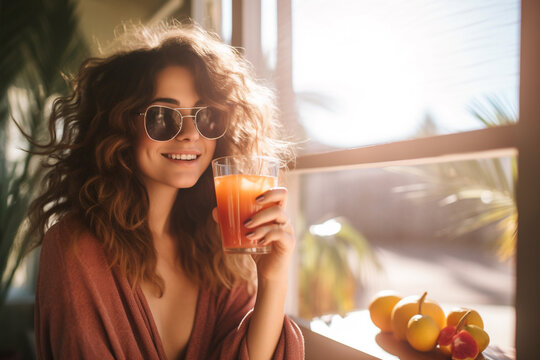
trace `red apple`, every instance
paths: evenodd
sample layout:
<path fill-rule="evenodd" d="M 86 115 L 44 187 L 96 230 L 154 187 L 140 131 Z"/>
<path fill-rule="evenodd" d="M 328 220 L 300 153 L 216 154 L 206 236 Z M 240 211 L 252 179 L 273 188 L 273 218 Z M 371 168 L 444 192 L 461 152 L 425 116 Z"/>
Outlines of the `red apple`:
<path fill-rule="evenodd" d="M 472 335 L 465 330 L 461 330 L 461 331 L 454 335 L 452 339 L 451 347 L 452 359 L 455 360 L 474 360 L 478 354 L 478 345 Z"/>

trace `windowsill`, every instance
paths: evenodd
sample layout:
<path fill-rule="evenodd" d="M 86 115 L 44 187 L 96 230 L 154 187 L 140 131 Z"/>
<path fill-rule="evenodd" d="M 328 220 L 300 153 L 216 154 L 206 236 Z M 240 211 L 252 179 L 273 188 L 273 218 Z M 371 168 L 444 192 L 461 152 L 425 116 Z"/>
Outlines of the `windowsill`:
<path fill-rule="evenodd" d="M 414 350 L 406 343 L 394 339 L 391 333 L 381 333 L 371 321 L 367 310 L 350 312 L 343 318 L 337 315 L 325 320 L 317 319 L 311 321 L 309 325 L 311 331 L 369 355 L 382 360 L 408 359 L 423 360 L 429 360 L 448 359 L 444 355 L 436 350 L 426 353 L 421 353 Z M 515 309 L 510 306 L 478 305 L 474 307 L 483 317 L 486 330 L 490 337 L 490 344 L 483 354 L 485 359 L 501 360 L 514 359 L 515 317 Z M 457 306 L 452 304 L 443 304 L 445 312 Z"/>

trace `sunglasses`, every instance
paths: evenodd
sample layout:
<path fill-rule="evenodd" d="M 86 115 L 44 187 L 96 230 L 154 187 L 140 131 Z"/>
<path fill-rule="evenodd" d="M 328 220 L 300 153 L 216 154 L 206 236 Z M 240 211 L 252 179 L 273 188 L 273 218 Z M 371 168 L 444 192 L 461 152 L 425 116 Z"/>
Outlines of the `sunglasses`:
<path fill-rule="evenodd" d="M 168 141 L 176 137 L 181 131 L 184 118 L 193 118 L 195 126 L 199 134 L 203 137 L 210 140 L 214 140 L 223 136 L 227 129 L 227 123 L 225 117 L 218 112 L 207 107 L 172 108 L 160 105 L 150 105 L 144 113 L 138 113 L 139 116 L 144 115 L 144 123 L 146 132 L 149 138 L 155 141 Z M 182 115 L 179 110 L 191 110 L 191 115 Z"/>

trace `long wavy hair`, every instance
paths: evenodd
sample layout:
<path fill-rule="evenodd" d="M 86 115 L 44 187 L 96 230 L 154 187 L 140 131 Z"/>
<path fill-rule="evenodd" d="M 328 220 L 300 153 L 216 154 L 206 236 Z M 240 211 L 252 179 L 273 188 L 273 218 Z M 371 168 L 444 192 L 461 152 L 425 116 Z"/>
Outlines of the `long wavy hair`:
<path fill-rule="evenodd" d="M 73 91 L 69 96 L 57 98 L 53 105 L 48 128 L 50 139 L 36 152 L 47 157 L 43 191 L 32 204 L 29 211 L 30 229 L 36 236 L 36 246 L 40 245 L 49 225 L 65 217 L 71 217 L 84 228 L 89 229 L 102 244 L 112 266 L 117 266 L 128 278 L 134 286 L 142 280 L 151 281 L 163 295 L 164 282 L 156 272 L 157 255 L 153 245 L 147 217 L 149 206 L 148 195 L 138 173 L 135 157 L 137 130 L 134 113 L 144 110 L 154 96 L 156 74 L 165 67 L 173 65 L 185 66 L 193 73 L 197 92 L 205 104 L 227 115 L 229 126 L 227 133 L 217 141 L 214 158 L 232 154 L 259 154 L 281 158 L 284 164 L 292 159 L 291 147 L 280 139 L 273 93 L 255 80 L 251 67 L 234 48 L 222 43 L 217 37 L 192 24 L 167 23 L 152 27 L 138 26 L 126 27 L 114 46 L 117 52 L 106 57 L 88 59 L 82 65 L 77 75 L 72 79 Z M 178 256 L 184 271 L 194 280 L 211 288 L 222 286 L 229 288 L 237 282 L 253 283 L 253 263 L 249 256 L 223 255 L 218 229 L 210 214 L 216 203 L 213 179 L 210 166 L 192 188 L 180 189 L 172 211 L 172 230 L 178 240 Z"/>

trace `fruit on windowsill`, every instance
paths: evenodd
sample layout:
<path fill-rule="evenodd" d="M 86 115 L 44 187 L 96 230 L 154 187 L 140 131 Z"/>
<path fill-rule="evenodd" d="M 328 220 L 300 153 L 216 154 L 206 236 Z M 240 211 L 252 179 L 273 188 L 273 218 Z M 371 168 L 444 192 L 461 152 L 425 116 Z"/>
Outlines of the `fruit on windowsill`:
<path fill-rule="evenodd" d="M 406 336 L 408 343 L 416 350 L 424 352 L 431 351 L 437 344 L 437 340 L 440 329 L 436 322 L 428 315 L 424 315 L 416 314 L 409 321 Z"/>
<path fill-rule="evenodd" d="M 424 293 L 418 302 L 418 313 L 409 319 L 406 334 L 407 341 L 416 350 L 425 352 L 430 351 L 436 347 L 440 330 L 439 326 L 431 316 L 422 314 L 423 304 L 427 295 L 427 292 Z"/>
<path fill-rule="evenodd" d="M 391 320 L 391 314 L 394 307 L 402 298 L 396 292 L 389 290 L 383 290 L 375 295 L 368 308 L 371 320 L 382 332 L 387 332 L 392 331 Z"/>
<path fill-rule="evenodd" d="M 459 320 L 456 326 L 451 325 L 447 326 L 441 330 L 437 342 L 441 351 L 448 355 L 452 355 L 452 359 L 474 359 L 480 353 L 486 349 L 490 341 L 489 336 L 483 329 L 475 325 L 468 324 L 468 321 L 471 316 L 475 316 L 472 310 L 468 310 Z M 471 345 L 471 337 L 474 343 L 475 344 Z M 473 350 L 477 351 L 475 354 Z"/>
<path fill-rule="evenodd" d="M 489 336 L 486 331 L 485 331 L 481 328 L 479 326 L 467 324 L 468 325 L 465 325 L 463 329 L 472 335 L 472 336 L 475 340 L 478 346 L 478 352 L 480 353 L 484 351 L 487 347 L 489 344 L 490 340 Z"/>
<path fill-rule="evenodd" d="M 451 326 L 457 326 L 458 323 L 465 314 L 470 311 L 468 316 L 464 325 L 470 324 L 475 325 L 483 329 L 484 327 L 483 319 L 476 310 L 460 307 L 462 308 L 456 308 L 451 310 L 448 314 L 446 318 L 446 325 Z"/>
<path fill-rule="evenodd" d="M 451 352 L 453 360 L 474 360 L 479 353 L 478 345 L 472 335 L 468 331 L 462 330 L 453 336 L 451 346 Z"/>
<path fill-rule="evenodd" d="M 456 334 L 456 327 L 454 326 L 447 326 L 440 330 L 440 332 L 437 341 L 439 348 L 443 353 L 447 355 L 451 355 L 451 345 L 453 336 Z"/>
<path fill-rule="evenodd" d="M 409 321 L 417 312 L 418 308 L 418 303 L 421 297 L 419 296 L 407 296 L 399 301 L 394 307 L 392 311 L 391 317 L 392 331 L 396 339 L 401 340 L 406 340 L 406 334 Z M 444 327 L 446 322 L 444 310 L 435 302 L 428 300 L 424 300 L 422 307 L 422 313 L 431 317 L 440 328 Z"/>

